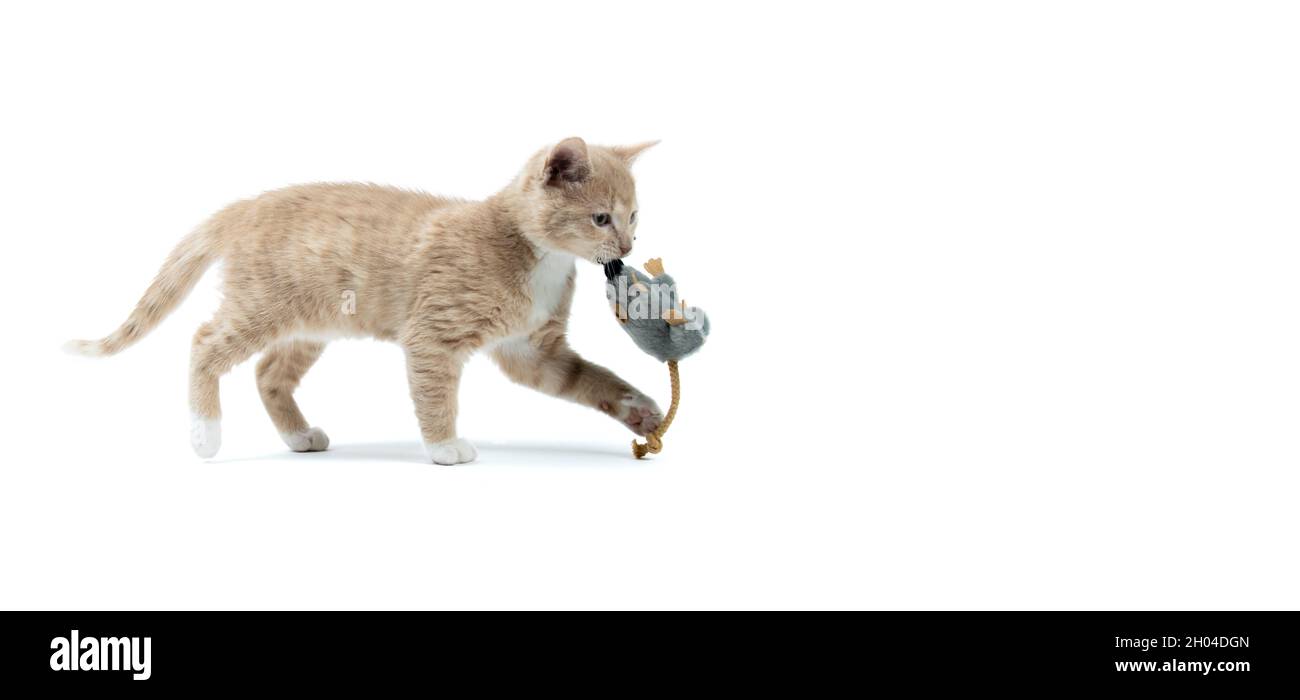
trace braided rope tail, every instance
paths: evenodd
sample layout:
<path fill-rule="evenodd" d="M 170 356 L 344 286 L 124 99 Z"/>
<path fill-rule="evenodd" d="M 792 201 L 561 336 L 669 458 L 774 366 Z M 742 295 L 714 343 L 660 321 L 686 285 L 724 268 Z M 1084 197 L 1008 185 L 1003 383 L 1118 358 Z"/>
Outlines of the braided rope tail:
<path fill-rule="evenodd" d="M 656 430 L 646 436 L 646 443 L 639 443 L 634 439 L 632 443 L 632 451 L 635 458 L 642 459 L 648 454 L 658 454 L 662 449 L 662 438 L 673 421 L 678 408 L 680 395 L 680 385 L 677 360 L 668 360 L 668 365 L 671 387 L 671 403 L 669 409 L 662 422 Z"/>

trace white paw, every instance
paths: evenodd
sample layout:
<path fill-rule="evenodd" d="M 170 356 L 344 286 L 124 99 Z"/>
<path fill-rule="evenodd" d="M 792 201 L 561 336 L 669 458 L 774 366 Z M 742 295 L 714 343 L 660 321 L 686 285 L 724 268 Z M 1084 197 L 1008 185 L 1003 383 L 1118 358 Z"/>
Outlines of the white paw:
<path fill-rule="evenodd" d="M 618 406 L 616 417 L 635 433 L 642 436 L 654 432 L 662 422 L 663 414 L 655 402 L 647 396 L 638 394 L 634 395 L 629 394 L 623 397 Z"/>
<path fill-rule="evenodd" d="M 477 458 L 477 452 L 471 443 L 461 437 L 434 443 L 425 443 L 426 452 L 433 463 L 444 465 L 452 465 L 469 462 Z"/>
<path fill-rule="evenodd" d="M 329 437 L 319 427 L 313 427 L 303 431 L 292 433 L 281 433 L 281 437 L 289 448 L 296 452 L 313 452 L 326 450 L 329 444 Z"/>
<path fill-rule="evenodd" d="M 219 419 L 205 418 L 198 416 L 192 416 L 191 445 L 197 455 L 205 459 L 215 456 L 219 450 L 221 442 L 221 425 Z"/>

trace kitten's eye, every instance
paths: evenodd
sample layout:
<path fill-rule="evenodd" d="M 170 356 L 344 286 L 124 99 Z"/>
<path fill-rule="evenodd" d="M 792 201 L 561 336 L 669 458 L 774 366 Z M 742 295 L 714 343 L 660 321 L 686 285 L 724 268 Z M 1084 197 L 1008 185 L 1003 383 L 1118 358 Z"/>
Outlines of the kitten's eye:
<path fill-rule="evenodd" d="M 597 213 L 592 215 L 592 220 L 595 225 L 601 227 L 608 226 L 611 220 L 609 213 Z"/>
<path fill-rule="evenodd" d="M 634 210 L 631 214 L 629 218 L 629 224 L 635 224 L 637 220 L 637 216 L 638 212 Z"/>

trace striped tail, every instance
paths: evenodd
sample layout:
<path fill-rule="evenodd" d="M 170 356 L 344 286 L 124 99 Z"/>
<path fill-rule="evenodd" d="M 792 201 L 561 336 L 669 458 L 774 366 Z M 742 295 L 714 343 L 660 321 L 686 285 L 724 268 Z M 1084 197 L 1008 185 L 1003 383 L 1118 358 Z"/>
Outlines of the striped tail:
<path fill-rule="evenodd" d="M 183 301 L 204 273 L 219 257 L 215 237 L 209 225 L 205 225 L 182 240 L 172 252 L 151 284 L 126 321 L 112 333 L 100 340 L 72 340 L 64 345 L 64 351 L 85 356 L 107 356 L 115 354 L 135 343 L 152 330 Z"/>

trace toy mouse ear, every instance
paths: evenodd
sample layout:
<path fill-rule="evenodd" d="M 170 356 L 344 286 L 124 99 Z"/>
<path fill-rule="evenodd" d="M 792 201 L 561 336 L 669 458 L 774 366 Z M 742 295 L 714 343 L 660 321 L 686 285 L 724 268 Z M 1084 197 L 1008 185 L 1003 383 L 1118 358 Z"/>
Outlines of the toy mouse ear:
<path fill-rule="evenodd" d="M 553 148 L 547 157 L 543 173 L 543 177 L 547 186 L 558 186 L 570 182 L 580 182 L 586 179 L 590 172 L 590 165 L 586 143 L 579 137 L 571 137 L 562 141 Z"/>
<path fill-rule="evenodd" d="M 659 143 L 658 139 L 628 146 L 615 146 L 611 150 L 624 161 L 624 163 L 630 166 L 642 152 Z"/>

